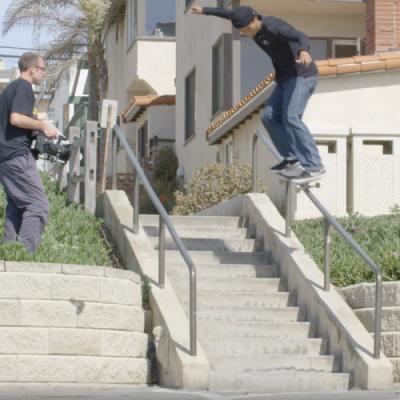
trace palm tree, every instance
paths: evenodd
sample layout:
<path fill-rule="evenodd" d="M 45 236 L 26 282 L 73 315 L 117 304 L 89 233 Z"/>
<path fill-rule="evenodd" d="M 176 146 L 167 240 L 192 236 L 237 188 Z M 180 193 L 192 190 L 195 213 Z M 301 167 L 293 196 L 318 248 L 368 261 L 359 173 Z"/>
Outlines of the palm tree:
<path fill-rule="evenodd" d="M 78 56 L 87 52 L 89 73 L 89 118 L 97 120 L 97 103 L 105 94 L 107 90 L 108 74 L 104 54 L 104 30 L 113 23 L 116 18 L 120 15 L 119 10 L 125 7 L 125 0 L 13 0 L 6 12 L 3 24 L 3 35 L 7 34 L 15 26 L 27 24 L 33 25 L 37 29 L 44 29 L 53 34 L 55 39 L 49 44 L 46 50 L 45 58 L 59 61 L 59 76 L 69 68 L 70 63 L 75 61 Z"/>

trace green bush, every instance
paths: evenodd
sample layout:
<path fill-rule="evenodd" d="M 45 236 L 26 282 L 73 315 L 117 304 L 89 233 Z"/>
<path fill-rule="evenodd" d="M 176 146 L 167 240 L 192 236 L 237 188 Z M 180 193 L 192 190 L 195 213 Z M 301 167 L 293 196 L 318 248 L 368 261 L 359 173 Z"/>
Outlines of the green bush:
<path fill-rule="evenodd" d="M 90 265 L 111 265 L 116 262 L 112 256 L 112 249 L 105 239 L 102 229 L 102 221 L 75 205 L 69 205 L 65 196 L 57 191 L 55 182 L 45 175 L 41 175 L 50 204 L 49 222 L 43 235 L 42 243 L 33 255 L 27 253 L 20 243 L 0 244 L 0 260 L 60 263 Z M 3 236 L 4 214 L 6 201 L 2 188 L 0 194 L 0 236 Z"/>
<path fill-rule="evenodd" d="M 178 160 L 174 152 L 171 148 L 167 147 L 160 148 L 160 150 L 155 161 L 154 177 L 155 181 L 166 183 L 167 182 L 171 182 L 175 181 L 176 176 L 176 172 L 178 168 Z"/>
<path fill-rule="evenodd" d="M 184 192 L 178 191 L 175 193 L 176 205 L 173 210 L 173 214 L 177 214 L 188 215 L 210 207 L 223 201 L 228 200 L 249 192 L 252 186 L 252 172 L 251 167 L 241 164 L 233 164 L 229 165 L 223 164 L 208 164 L 196 170 L 190 182 L 186 185 Z"/>
<path fill-rule="evenodd" d="M 381 269 L 383 274 L 383 279 L 387 281 L 400 280 L 400 212 L 395 210 L 391 215 L 372 217 L 356 215 L 338 220 L 343 226 L 364 249 Z M 341 237 L 332 228 L 331 265 L 331 281 L 338 286 L 344 286 L 357 283 L 374 281 L 375 275 L 363 261 Z M 293 225 L 294 231 L 308 252 L 322 269 L 323 265 L 324 248 L 323 241 L 324 223 L 322 219 L 299 221 Z"/>

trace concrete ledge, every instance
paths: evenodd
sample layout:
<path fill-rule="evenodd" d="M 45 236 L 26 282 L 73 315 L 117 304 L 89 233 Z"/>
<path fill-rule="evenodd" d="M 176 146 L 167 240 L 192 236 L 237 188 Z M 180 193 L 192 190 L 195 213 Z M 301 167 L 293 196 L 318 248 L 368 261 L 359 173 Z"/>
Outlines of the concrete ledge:
<path fill-rule="evenodd" d="M 393 386 L 392 365 L 382 352 L 379 360 L 373 359 L 373 338 L 367 331 L 346 302 L 333 286 L 330 292 L 323 291 L 324 275 L 313 260 L 306 254 L 302 245 L 294 235 L 290 238 L 284 237 L 285 227 L 285 221 L 267 196 L 262 194 L 249 194 L 234 200 L 222 203 L 208 210 L 204 210 L 200 215 L 237 216 L 244 216 L 250 219 L 250 227 L 257 236 L 262 236 L 266 245 L 266 251 L 270 250 L 271 260 L 279 265 L 282 278 L 286 280 L 290 291 L 297 294 L 297 304 L 307 310 L 307 319 L 317 325 L 317 336 L 329 339 L 329 353 L 341 356 L 343 372 L 351 372 L 351 386 L 369 390 L 379 390 L 388 389 Z"/>
<path fill-rule="evenodd" d="M 167 276 L 164 290 L 157 286 L 158 278 L 158 257 L 141 226 L 138 234 L 133 234 L 132 230 L 133 212 L 132 207 L 124 191 L 107 191 L 97 200 L 101 204 L 102 216 L 116 243 L 120 254 L 126 265 L 129 269 L 139 273 L 149 281 L 151 287 L 150 300 L 153 313 L 153 323 L 157 348 L 157 357 L 160 367 L 161 384 L 169 387 L 199 389 L 209 389 L 209 363 L 199 343 L 197 344 L 198 354 L 195 358 L 188 354 L 190 340 L 189 335 L 189 322 Z"/>

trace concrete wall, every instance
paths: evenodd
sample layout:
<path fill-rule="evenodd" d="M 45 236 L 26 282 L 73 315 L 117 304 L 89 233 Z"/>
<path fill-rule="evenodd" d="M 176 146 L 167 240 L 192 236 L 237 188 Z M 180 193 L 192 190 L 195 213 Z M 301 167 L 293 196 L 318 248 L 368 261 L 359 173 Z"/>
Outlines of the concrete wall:
<path fill-rule="evenodd" d="M 132 384 L 147 384 L 148 364 L 146 357 L 148 337 L 144 332 L 144 312 L 142 308 L 141 279 L 132 272 L 103 267 L 5 262 L 0 261 L 0 290 L 2 294 L 0 302 L 0 382 L 17 383 Z"/>

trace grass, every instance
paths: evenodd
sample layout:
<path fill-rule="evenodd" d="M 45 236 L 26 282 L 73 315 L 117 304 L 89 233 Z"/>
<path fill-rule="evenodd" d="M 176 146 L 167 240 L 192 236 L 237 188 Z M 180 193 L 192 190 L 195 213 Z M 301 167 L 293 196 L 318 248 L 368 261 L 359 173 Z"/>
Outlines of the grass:
<path fill-rule="evenodd" d="M 397 206 L 391 215 L 372 217 L 357 215 L 339 219 L 342 225 L 364 249 L 367 253 L 382 270 L 384 281 L 400 280 L 400 211 Z M 341 237 L 332 228 L 331 263 L 331 281 L 338 286 L 345 286 L 358 283 L 374 281 L 375 277 L 374 273 Z M 294 231 L 306 250 L 322 269 L 324 250 L 323 241 L 324 223 L 322 219 L 299 221 L 293 224 Z"/>
<path fill-rule="evenodd" d="M 41 245 L 33 255 L 27 253 L 20 243 L 0 244 L 0 260 L 76 264 L 83 265 L 116 266 L 117 262 L 113 256 L 111 245 L 107 242 L 102 229 L 102 220 L 98 219 L 84 210 L 80 207 L 68 203 L 65 195 L 57 192 L 55 182 L 45 175 L 41 175 L 50 203 L 50 211 L 49 222 L 43 235 Z M 3 190 L 1 188 L 0 193 L 0 236 L 3 237 L 4 214 L 6 202 Z"/>

